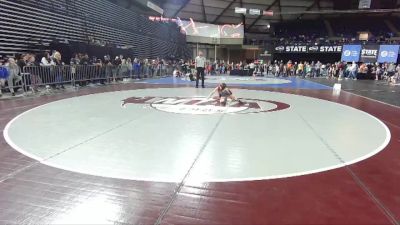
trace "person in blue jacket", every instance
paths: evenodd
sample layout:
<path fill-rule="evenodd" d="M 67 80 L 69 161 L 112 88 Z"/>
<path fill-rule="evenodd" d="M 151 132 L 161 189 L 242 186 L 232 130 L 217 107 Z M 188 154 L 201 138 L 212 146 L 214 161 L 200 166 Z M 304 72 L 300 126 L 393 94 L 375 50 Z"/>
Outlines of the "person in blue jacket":
<path fill-rule="evenodd" d="M 3 89 L 5 87 L 5 83 L 8 78 L 9 74 L 7 69 L 4 65 L 3 67 L 4 60 L 0 58 L 0 98 L 2 95 L 2 87 Z"/>

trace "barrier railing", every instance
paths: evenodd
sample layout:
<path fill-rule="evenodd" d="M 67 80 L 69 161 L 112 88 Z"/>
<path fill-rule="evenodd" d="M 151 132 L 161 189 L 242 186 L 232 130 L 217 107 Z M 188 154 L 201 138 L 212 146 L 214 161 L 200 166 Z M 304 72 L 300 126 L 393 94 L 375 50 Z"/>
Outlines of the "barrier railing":
<path fill-rule="evenodd" d="M 73 87 L 86 85 L 90 83 L 103 83 L 101 84 L 111 83 L 127 79 L 144 78 L 151 78 L 171 75 L 175 68 L 171 65 L 164 65 L 160 64 L 156 65 L 145 65 L 138 67 L 133 66 L 131 67 L 126 64 L 116 66 L 111 64 L 103 65 L 98 65 L 71 65 L 49 66 L 26 66 L 18 75 L 11 78 L 6 74 L 9 74 L 9 68 L 4 66 L 0 66 L 0 94 L 4 91 L 10 90 L 17 91 L 17 89 L 22 89 L 24 93 L 31 91 L 34 93 L 38 91 L 41 87 L 54 88 L 62 88 L 67 84 Z M 12 86 L 9 85 L 12 80 Z"/>

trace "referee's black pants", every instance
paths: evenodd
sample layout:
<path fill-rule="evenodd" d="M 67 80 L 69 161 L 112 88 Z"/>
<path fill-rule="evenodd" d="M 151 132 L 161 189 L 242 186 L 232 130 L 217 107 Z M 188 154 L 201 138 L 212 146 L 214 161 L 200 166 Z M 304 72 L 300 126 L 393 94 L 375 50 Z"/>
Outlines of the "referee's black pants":
<path fill-rule="evenodd" d="M 205 76 L 204 69 L 205 71 L 204 67 L 197 67 L 197 76 L 196 83 L 196 87 L 198 87 L 200 76 L 202 80 L 202 87 L 204 87 L 204 82 Z"/>

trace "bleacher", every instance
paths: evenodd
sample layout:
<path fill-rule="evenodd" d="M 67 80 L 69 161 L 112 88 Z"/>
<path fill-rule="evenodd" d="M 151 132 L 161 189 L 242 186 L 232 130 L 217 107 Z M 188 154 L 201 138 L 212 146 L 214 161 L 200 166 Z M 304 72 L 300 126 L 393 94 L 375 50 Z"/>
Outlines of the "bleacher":
<path fill-rule="evenodd" d="M 311 38 L 324 37 L 328 36 L 328 33 L 323 22 L 319 20 L 315 21 L 308 21 L 304 20 L 304 21 L 289 22 L 277 24 L 275 28 L 275 34 L 277 37 L 288 38 L 295 38 L 302 35 L 306 36 Z"/>
<path fill-rule="evenodd" d="M 322 20 L 302 21 L 289 22 L 277 24 L 275 28 L 275 34 L 276 42 L 282 44 L 294 44 L 307 43 L 309 44 L 320 43 L 392 43 L 394 38 L 397 34 L 391 30 L 389 26 L 386 24 L 385 20 L 390 20 L 395 27 L 400 23 L 396 20 L 391 20 L 386 17 L 368 17 L 368 19 L 357 17 L 349 17 L 344 16 L 337 18 L 332 18 L 326 19 L 332 30 L 332 35 L 328 35 L 328 28 Z M 369 32 L 373 35 L 370 36 L 368 41 L 358 41 L 359 32 Z"/>
<path fill-rule="evenodd" d="M 367 19 L 363 18 L 348 18 L 337 18 L 330 21 L 331 24 L 336 36 L 351 37 L 356 37 L 358 34 L 358 32 L 368 32 L 372 33 L 375 37 L 382 36 L 387 36 L 391 31 L 384 22 L 384 18 L 376 18 L 372 17 Z"/>
<path fill-rule="evenodd" d="M 37 52 L 42 51 L 45 46 L 54 41 L 70 41 L 87 43 L 89 38 L 113 44 L 117 46 L 133 46 L 134 54 L 141 57 L 162 57 L 170 55 L 181 56 L 186 50 L 185 37 L 179 31 L 178 27 L 174 24 L 168 24 L 153 22 L 147 18 L 132 11 L 121 7 L 105 0 L 50 0 L 46 1 L 36 0 L 2 0 L 0 14 L 0 55 L 4 54 L 8 55 L 27 52 Z"/>

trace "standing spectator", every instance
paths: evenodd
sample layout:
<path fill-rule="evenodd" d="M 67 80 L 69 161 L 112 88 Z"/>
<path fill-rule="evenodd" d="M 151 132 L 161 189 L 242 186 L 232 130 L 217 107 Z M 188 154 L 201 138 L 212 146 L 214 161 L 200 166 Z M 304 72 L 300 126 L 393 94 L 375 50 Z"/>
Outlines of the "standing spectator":
<path fill-rule="evenodd" d="M 160 78 L 162 76 L 164 68 L 165 63 L 164 62 L 162 59 L 157 58 L 158 66 L 157 70 L 159 74 Z"/>
<path fill-rule="evenodd" d="M 288 76 L 292 76 L 293 68 L 293 64 L 291 60 L 289 60 L 287 64 L 287 74 Z"/>
<path fill-rule="evenodd" d="M 90 60 L 88 54 L 86 53 L 79 61 L 80 65 L 82 65 L 86 66 L 90 64 Z"/>
<path fill-rule="evenodd" d="M 20 71 L 20 69 L 13 58 L 10 58 L 8 61 L 8 69 L 9 73 L 8 80 L 8 86 L 12 96 L 15 96 L 14 89 L 14 81 L 16 85 L 20 82 L 23 80 L 22 79 L 20 75 L 19 77 Z"/>
<path fill-rule="evenodd" d="M 43 66 L 49 66 L 54 65 L 54 63 L 51 58 L 49 52 L 45 52 L 44 56 L 42 57 L 40 65 L 41 64 Z"/>
<path fill-rule="evenodd" d="M 298 76 L 302 76 L 304 78 L 305 77 L 304 70 L 304 64 L 301 62 L 298 64 L 297 71 Z"/>
<path fill-rule="evenodd" d="M 137 58 L 135 58 L 133 62 L 134 62 L 134 74 L 136 75 L 137 79 L 140 79 L 140 60 Z"/>
<path fill-rule="evenodd" d="M 22 79 L 24 91 L 28 91 L 27 87 L 31 85 L 31 80 L 29 76 L 26 76 L 22 73 L 24 73 L 24 69 L 27 65 L 28 57 L 30 57 L 30 54 L 23 54 L 18 57 L 20 58 L 17 58 L 17 62 L 16 62 L 20 69 L 20 75 Z"/>
<path fill-rule="evenodd" d="M 70 65 L 79 65 L 80 63 L 80 59 L 78 54 L 74 54 L 70 61 Z"/>
<path fill-rule="evenodd" d="M 351 66 L 349 68 L 349 78 L 354 79 L 352 80 L 357 80 L 357 64 L 353 61 Z"/>
<path fill-rule="evenodd" d="M 95 80 L 95 83 L 99 85 L 104 85 L 105 83 L 106 78 L 105 71 L 104 66 L 103 68 L 103 63 L 102 59 L 98 58 L 94 63 L 94 67 L 96 76 L 100 79 L 98 79 Z"/>
<path fill-rule="evenodd" d="M 126 77 L 128 76 L 129 68 L 128 61 L 126 59 L 122 59 L 120 67 L 121 71 L 121 73 L 122 77 Z"/>
<path fill-rule="evenodd" d="M 127 63 L 128 71 L 128 75 L 131 79 L 132 78 L 133 72 L 133 63 L 131 58 L 128 58 L 126 62 Z"/>
<path fill-rule="evenodd" d="M 278 76 L 284 76 L 284 72 L 285 68 L 283 61 L 282 60 L 279 64 L 278 72 Z"/>
<path fill-rule="evenodd" d="M 397 65 L 395 74 L 391 79 L 391 84 L 393 84 L 393 85 L 397 83 L 400 79 L 400 65 Z"/>
<path fill-rule="evenodd" d="M 312 67 L 310 63 L 306 62 L 305 65 L 305 76 L 311 77 L 312 69 Z"/>
<path fill-rule="evenodd" d="M 206 60 L 204 56 L 203 58 L 203 53 L 200 51 L 198 55 L 195 59 L 195 63 L 197 72 L 196 87 L 197 89 L 199 84 L 199 80 L 201 77 L 202 81 L 202 88 L 205 88 L 204 83 L 204 76 L 205 76 L 204 72 L 206 64 Z"/>
<path fill-rule="evenodd" d="M 150 75 L 151 62 L 147 57 L 144 61 L 144 76 L 149 77 Z"/>
<path fill-rule="evenodd" d="M 157 66 L 158 64 L 156 60 L 154 58 L 151 63 L 150 72 L 150 74 L 153 78 L 157 73 Z"/>
<path fill-rule="evenodd" d="M 338 70 L 338 80 L 342 80 L 344 76 L 345 65 L 344 62 L 338 62 L 337 66 Z"/>
<path fill-rule="evenodd" d="M 112 58 L 108 55 L 104 56 L 105 73 L 105 77 L 107 82 L 116 81 L 112 79 L 114 78 L 113 76 L 113 65 L 111 59 Z"/>
<path fill-rule="evenodd" d="M 54 63 L 51 58 L 49 52 L 45 52 L 42 58 L 41 57 L 40 65 L 45 67 L 42 70 L 41 74 L 43 82 L 47 84 L 53 83 L 52 74 L 53 69 L 50 67 L 55 64 Z"/>
<path fill-rule="evenodd" d="M 116 80 L 120 75 L 120 66 L 122 62 L 123 57 L 121 56 L 116 56 L 113 65 L 114 63 L 113 79 L 114 82 L 116 82 Z"/>
<path fill-rule="evenodd" d="M 1 57 L 0 59 L 0 98 L 2 95 L 2 88 L 5 87 L 5 83 L 8 78 L 9 75 L 8 72 L 7 68 L 4 66 L 3 65 L 4 60 Z"/>
<path fill-rule="evenodd" d="M 145 75 L 144 74 L 145 71 L 144 72 L 145 68 L 144 70 L 144 64 L 145 66 L 144 60 L 139 60 L 139 64 L 140 68 L 139 68 L 141 76 L 142 74 L 144 78 Z"/>
<path fill-rule="evenodd" d="M 315 63 L 315 69 L 316 75 L 315 73 L 316 77 L 319 77 L 321 73 L 321 67 L 322 65 L 320 61 L 317 61 L 316 65 Z"/>
<path fill-rule="evenodd" d="M 55 74 L 56 88 L 66 89 L 65 88 L 63 84 L 64 81 L 63 76 L 63 64 L 60 52 L 56 51 L 55 53 L 54 51 L 53 60 L 55 65 L 54 70 Z"/>
<path fill-rule="evenodd" d="M 390 63 L 387 68 L 387 71 L 389 78 L 393 77 L 395 75 L 396 65 L 395 67 L 394 63 Z"/>
<path fill-rule="evenodd" d="M 255 70 L 256 66 L 253 60 L 249 65 L 249 74 L 247 75 L 254 76 L 255 76 Z"/>
<path fill-rule="evenodd" d="M 70 61 L 71 78 L 74 82 L 77 78 L 77 73 L 78 67 L 80 63 L 80 59 L 79 55 L 75 53 L 71 58 Z"/>
<path fill-rule="evenodd" d="M 264 72 L 267 77 L 269 73 L 271 68 L 272 68 L 270 65 L 270 63 L 267 64 L 266 62 L 263 66 Z"/>
<path fill-rule="evenodd" d="M 315 63 L 316 62 L 312 61 L 310 66 L 311 68 L 310 67 L 311 70 L 310 77 L 314 77 L 312 78 L 316 77 L 316 68 Z"/>
<path fill-rule="evenodd" d="M 380 78 L 382 73 L 382 69 L 377 62 L 375 69 L 375 80 L 379 80 L 379 78 Z"/>
<path fill-rule="evenodd" d="M 21 55 L 17 62 L 17 64 L 20 68 L 21 73 L 22 72 L 27 63 L 27 61 L 29 56 L 28 54 L 24 54 L 22 55 Z"/>
<path fill-rule="evenodd" d="M 39 90 L 38 85 L 42 84 L 42 81 L 40 77 L 37 73 L 36 65 L 37 66 L 35 55 L 29 55 L 25 69 L 28 71 L 23 71 L 30 74 L 31 86 L 31 91 L 34 92 L 38 92 Z"/>

